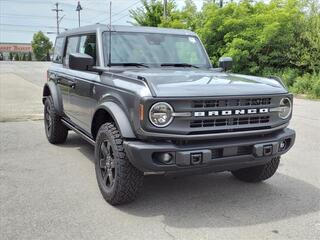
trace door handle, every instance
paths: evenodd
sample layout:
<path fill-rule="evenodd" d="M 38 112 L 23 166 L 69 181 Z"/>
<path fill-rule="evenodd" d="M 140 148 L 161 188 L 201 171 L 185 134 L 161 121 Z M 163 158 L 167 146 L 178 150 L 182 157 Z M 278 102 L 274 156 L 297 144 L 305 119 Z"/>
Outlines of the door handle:
<path fill-rule="evenodd" d="M 59 83 L 61 82 L 61 78 L 57 76 L 54 76 L 51 78 L 54 82 Z"/>
<path fill-rule="evenodd" d="M 73 89 L 75 88 L 76 84 L 77 83 L 73 80 L 67 80 L 66 85 Z"/>

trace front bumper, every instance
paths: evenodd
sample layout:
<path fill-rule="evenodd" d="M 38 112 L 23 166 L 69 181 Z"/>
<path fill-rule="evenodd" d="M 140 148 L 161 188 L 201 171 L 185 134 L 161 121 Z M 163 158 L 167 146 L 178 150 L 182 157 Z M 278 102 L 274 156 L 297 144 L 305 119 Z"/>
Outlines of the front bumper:
<path fill-rule="evenodd" d="M 198 170 L 203 170 L 222 171 L 238 169 L 258 165 L 263 164 L 269 161 L 274 157 L 280 156 L 288 151 L 293 146 L 295 139 L 295 131 L 286 127 L 285 129 L 267 135 L 243 137 L 239 138 L 218 139 L 205 141 L 198 141 L 186 144 L 175 144 L 171 142 L 161 142 L 125 141 L 124 146 L 129 159 L 132 164 L 141 171 L 146 172 L 180 172 Z M 162 153 L 169 153 L 172 158 L 169 163 L 160 162 L 158 156 Z M 280 143 L 284 143 L 285 146 L 282 149 Z"/>

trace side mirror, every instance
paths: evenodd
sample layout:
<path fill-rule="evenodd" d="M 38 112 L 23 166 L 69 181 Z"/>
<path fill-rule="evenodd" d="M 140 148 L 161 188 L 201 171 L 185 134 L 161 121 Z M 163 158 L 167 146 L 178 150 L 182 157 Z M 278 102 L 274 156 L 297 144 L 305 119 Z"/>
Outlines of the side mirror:
<path fill-rule="evenodd" d="M 233 59 L 230 57 L 223 57 L 219 58 L 219 67 L 223 69 L 225 71 L 227 71 L 231 69 L 233 65 Z"/>
<path fill-rule="evenodd" d="M 88 71 L 94 64 L 94 59 L 90 55 L 82 53 L 71 53 L 69 56 L 69 68 L 72 69 L 77 70 Z"/>

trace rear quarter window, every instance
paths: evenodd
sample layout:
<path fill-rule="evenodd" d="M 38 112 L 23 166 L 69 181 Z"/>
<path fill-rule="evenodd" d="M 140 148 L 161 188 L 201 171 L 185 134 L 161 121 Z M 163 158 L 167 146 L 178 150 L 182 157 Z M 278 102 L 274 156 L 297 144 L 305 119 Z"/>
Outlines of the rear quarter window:
<path fill-rule="evenodd" d="M 79 52 L 78 51 L 79 36 L 72 36 L 67 38 L 67 44 L 65 56 L 64 62 L 66 66 L 69 66 L 69 58 L 70 54 L 75 53 Z"/>
<path fill-rule="evenodd" d="M 54 50 L 53 57 L 53 62 L 58 63 L 62 63 L 63 55 L 63 50 L 64 38 L 56 38 Z"/>

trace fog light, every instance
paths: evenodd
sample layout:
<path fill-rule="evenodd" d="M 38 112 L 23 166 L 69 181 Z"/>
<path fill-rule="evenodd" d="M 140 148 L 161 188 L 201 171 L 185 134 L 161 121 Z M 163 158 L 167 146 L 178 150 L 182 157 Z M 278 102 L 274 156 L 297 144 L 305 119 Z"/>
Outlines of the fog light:
<path fill-rule="evenodd" d="M 167 163 L 169 163 L 171 161 L 172 157 L 173 156 L 169 153 L 164 153 L 160 155 L 160 157 L 162 161 L 162 162 Z"/>
<path fill-rule="evenodd" d="M 156 160 L 158 162 L 166 164 L 170 164 L 172 162 L 173 158 L 172 154 L 170 153 L 154 153 L 153 156 L 154 160 Z"/>
<path fill-rule="evenodd" d="M 281 142 L 280 141 L 279 150 L 282 151 L 286 148 L 286 141 L 285 140 Z"/>

